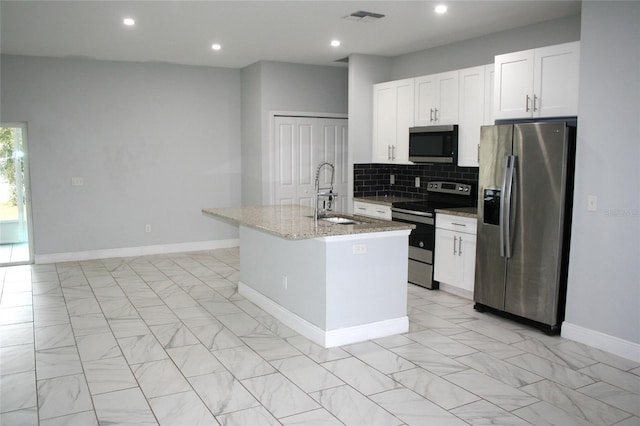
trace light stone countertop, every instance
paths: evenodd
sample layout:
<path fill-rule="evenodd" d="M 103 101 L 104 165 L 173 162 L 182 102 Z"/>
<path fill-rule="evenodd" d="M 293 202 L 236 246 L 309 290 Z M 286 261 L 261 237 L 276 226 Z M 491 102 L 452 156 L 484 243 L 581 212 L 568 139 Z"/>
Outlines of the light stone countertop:
<path fill-rule="evenodd" d="M 328 216 L 350 217 L 363 223 L 347 225 L 343 224 L 334 224 L 318 219 L 317 229 L 314 225 L 313 208 L 296 205 L 292 206 L 260 206 L 221 208 L 208 208 L 202 209 L 203 214 L 230 222 L 234 224 L 248 226 L 286 239 L 295 240 L 346 235 L 415 229 L 414 225 L 404 223 L 381 220 L 355 215 L 350 215 L 332 211 Z"/>
<path fill-rule="evenodd" d="M 390 206 L 394 203 L 399 202 L 409 202 L 418 200 L 422 200 L 420 198 L 416 198 L 400 196 L 390 195 L 380 195 L 376 196 L 354 197 L 353 200 L 358 201 L 377 204 L 383 205 Z"/>
<path fill-rule="evenodd" d="M 451 215 L 464 217 L 477 218 L 477 207 L 460 207 L 458 208 L 451 208 L 435 209 L 436 214 L 437 213 L 447 214 Z"/>

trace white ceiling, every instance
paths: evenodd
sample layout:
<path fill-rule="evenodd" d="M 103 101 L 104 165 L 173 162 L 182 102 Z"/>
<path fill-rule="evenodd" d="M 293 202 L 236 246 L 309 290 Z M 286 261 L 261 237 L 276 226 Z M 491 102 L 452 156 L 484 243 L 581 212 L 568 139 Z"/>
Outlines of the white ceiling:
<path fill-rule="evenodd" d="M 105 60 L 166 62 L 183 64 L 240 68 L 261 60 L 267 60 L 324 65 L 337 65 L 336 61 L 353 53 L 394 56 L 476 37 L 495 32 L 580 13 L 580 1 L 546 0 L 486 1 L 482 0 L 404 1 L 267 0 L 253 1 L 236 0 L 232 1 L 112 1 L 63 1 L 1 0 L 0 5 L 1 52 L 5 54 L 64 57 L 88 57 Z M 385 14 L 386 18 L 370 23 L 358 22 L 341 18 L 359 10 Z M 432 10 L 438 2 L 449 5 L 449 12 L 442 16 L 435 15 Z M 135 27 L 125 27 L 121 21 L 127 15 L 137 20 Z M 340 39 L 343 45 L 333 49 L 329 44 L 332 39 Z M 209 47 L 215 42 L 222 44 L 222 50 L 215 52 Z"/>

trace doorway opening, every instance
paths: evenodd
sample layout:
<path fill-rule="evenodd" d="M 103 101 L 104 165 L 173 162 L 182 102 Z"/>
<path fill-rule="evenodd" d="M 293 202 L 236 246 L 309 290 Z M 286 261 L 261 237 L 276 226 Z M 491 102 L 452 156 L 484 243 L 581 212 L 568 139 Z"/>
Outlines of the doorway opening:
<path fill-rule="evenodd" d="M 32 263 L 33 253 L 30 201 L 26 124 L 22 123 L 2 123 L 0 129 L 0 266 Z"/>

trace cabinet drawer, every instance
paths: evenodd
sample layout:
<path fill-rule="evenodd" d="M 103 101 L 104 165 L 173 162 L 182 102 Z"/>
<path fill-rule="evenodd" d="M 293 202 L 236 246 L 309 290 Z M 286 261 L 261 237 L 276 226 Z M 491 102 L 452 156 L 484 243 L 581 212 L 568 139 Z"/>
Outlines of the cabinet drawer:
<path fill-rule="evenodd" d="M 468 217 L 443 214 L 439 212 L 436 216 L 436 228 L 445 229 L 465 233 L 474 234 L 475 236 L 477 229 L 477 219 Z"/>
<path fill-rule="evenodd" d="M 391 207 L 379 204 L 362 202 L 360 201 L 354 201 L 354 214 L 367 216 L 375 218 L 387 220 L 391 220 Z"/>

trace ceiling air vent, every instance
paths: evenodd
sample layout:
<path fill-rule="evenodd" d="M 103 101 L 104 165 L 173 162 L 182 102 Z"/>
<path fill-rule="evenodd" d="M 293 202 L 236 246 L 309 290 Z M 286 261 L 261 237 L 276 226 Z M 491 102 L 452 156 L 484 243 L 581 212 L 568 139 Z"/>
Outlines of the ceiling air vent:
<path fill-rule="evenodd" d="M 383 14 L 374 13 L 366 11 L 357 11 L 343 17 L 343 19 L 351 20 L 365 23 L 368 22 L 374 22 L 386 16 Z"/>

